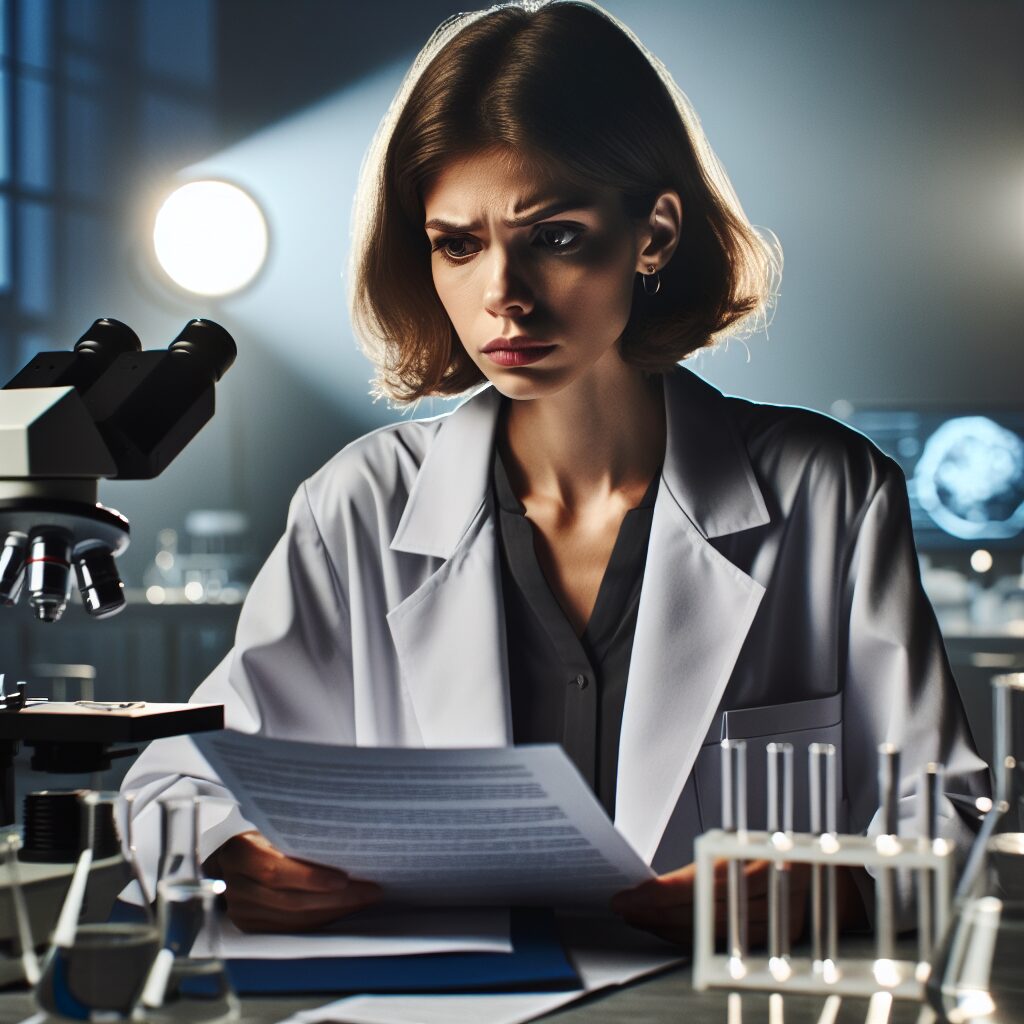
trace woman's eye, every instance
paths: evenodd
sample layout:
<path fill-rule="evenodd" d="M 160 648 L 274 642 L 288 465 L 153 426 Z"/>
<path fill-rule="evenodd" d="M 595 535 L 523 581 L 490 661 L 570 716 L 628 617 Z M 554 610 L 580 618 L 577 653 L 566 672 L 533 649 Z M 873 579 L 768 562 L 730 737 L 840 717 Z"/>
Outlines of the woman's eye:
<path fill-rule="evenodd" d="M 452 262 L 461 262 L 479 250 L 479 244 L 472 239 L 463 237 L 443 237 L 436 240 L 432 247 L 432 252 L 440 252 L 442 256 Z M 475 244 L 478 248 L 472 248 Z"/>
<path fill-rule="evenodd" d="M 551 252 L 558 253 L 576 250 L 583 232 L 581 228 L 566 225 L 552 224 L 539 227 L 532 239 Z M 465 236 L 447 236 L 436 239 L 431 246 L 431 252 L 437 252 L 448 262 L 454 264 L 463 263 L 482 249 L 481 243 L 474 238 Z"/>
<path fill-rule="evenodd" d="M 564 251 L 574 248 L 582 234 L 582 230 L 565 225 L 550 225 L 541 227 L 537 233 L 536 238 L 541 239 L 544 245 L 556 251 Z"/>

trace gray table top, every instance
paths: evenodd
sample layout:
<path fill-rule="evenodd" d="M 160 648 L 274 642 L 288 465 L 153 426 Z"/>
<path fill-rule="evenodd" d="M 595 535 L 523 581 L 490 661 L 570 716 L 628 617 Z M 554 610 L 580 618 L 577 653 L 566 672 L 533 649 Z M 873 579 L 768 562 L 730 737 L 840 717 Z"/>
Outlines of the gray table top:
<path fill-rule="evenodd" d="M 684 964 L 620 987 L 600 990 L 542 1018 L 546 1020 L 579 1024 L 668 1024 L 786 1024 L 818 1024 L 825 1004 L 825 997 L 785 996 L 782 1021 L 769 1013 L 769 995 L 758 993 L 743 993 L 739 1018 L 728 1014 L 728 994 L 721 991 L 693 991 L 689 966 Z M 572 949 L 585 945 L 593 949 L 647 948 L 672 954 L 676 950 L 607 917 L 599 917 L 559 918 L 562 935 Z M 276 1024 L 301 1010 L 314 1008 L 334 1001 L 330 995 L 321 994 L 289 997 L 244 997 L 242 1019 L 249 1024 Z M 0 1024 L 18 1024 L 35 1013 L 30 993 L 14 990 L 0 993 Z M 868 1003 L 862 999 L 844 999 L 834 1024 L 864 1024 Z M 895 1003 L 889 1024 L 915 1024 L 921 1007 L 910 1003 Z M 839 953 L 870 953 L 869 938 L 845 938 Z M 901 955 L 913 955 L 908 947 Z"/>
<path fill-rule="evenodd" d="M 727 994 L 720 992 L 694 992 L 690 985 L 689 968 L 680 967 L 618 989 L 604 990 L 546 1016 L 542 1020 L 570 1024 L 620 1024 L 627 1020 L 632 1024 L 727 1024 Z M 243 1002 L 243 1021 L 247 1024 L 276 1024 L 298 1011 L 322 1005 L 330 1001 L 328 996 L 287 998 L 248 997 Z M 824 1002 L 822 998 L 786 997 L 783 1006 L 785 1024 L 818 1024 Z M 27 992 L 0 993 L 0 1024 L 18 1024 L 35 1013 L 31 998 Z M 770 1024 L 768 995 L 750 993 L 742 995 L 742 1024 Z M 867 1007 L 866 1000 L 843 1000 L 836 1024 L 864 1024 Z M 890 1024 L 915 1024 L 919 1009 L 916 1005 L 896 1003 Z"/>

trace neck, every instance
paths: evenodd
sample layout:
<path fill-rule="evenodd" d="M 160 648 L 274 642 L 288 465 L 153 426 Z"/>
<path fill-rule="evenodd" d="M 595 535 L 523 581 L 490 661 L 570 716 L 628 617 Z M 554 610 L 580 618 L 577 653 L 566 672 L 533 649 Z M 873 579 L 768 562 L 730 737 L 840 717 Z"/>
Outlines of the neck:
<path fill-rule="evenodd" d="M 663 461 L 666 431 L 662 377 L 658 375 L 648 377 L 617 359 L 610 372 L 592 373 L 549 397 L 508 402 L 499 440 L 513 486 L 520 498 L 537 497 L 571 509 L 606 499 L 612 493 L 645 488 Z"/>

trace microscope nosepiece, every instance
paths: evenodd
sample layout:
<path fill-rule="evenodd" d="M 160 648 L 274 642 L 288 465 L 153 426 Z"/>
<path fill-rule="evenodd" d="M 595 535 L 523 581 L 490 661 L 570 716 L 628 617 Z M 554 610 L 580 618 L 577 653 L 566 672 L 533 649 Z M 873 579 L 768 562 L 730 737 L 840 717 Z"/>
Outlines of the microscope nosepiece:
<path fill-rule="evenodd" d="M 109 549 L 98 543 L 81 548 L 75 548 L 74 562 L 80 593 L 87 612 L 95 618 L 107 618 L 119 612 L 125 607 L 124 586 L 116 568 L 113 555 Z"/>
<path fill-rule="evenodd" d="M 70 572 L 71 536 L 66 530 L 50 527 L 43 527 L 32 532 L 29 539 L 29 550 L 26 565 L 29 602 L 40 621 L 56 622 L 64 612 L 70 593 Z"/>
<path fill-rule="evenodd" d="M 25 580 L 25 564 L 27 548 L 27 535 L 17 531 L 10 531 L 0 552 L 0 604 L 10 606 L 17 603 Z"/>

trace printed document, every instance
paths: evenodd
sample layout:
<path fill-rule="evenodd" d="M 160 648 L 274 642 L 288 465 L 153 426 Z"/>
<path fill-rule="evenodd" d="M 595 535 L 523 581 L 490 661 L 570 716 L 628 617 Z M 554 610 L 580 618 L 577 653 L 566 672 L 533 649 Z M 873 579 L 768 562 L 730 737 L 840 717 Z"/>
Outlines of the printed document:
<path fill-rule="evenodd" d="M 352 876 L 381 884 L 388 900 L 434 906 L 499 905 L 606 906 L 613 894 L 654 877 L 654 873 L 618 832 L 579 773 L 558 745 L 487 748 L 435 749 L 347 747 L 282 740 L 231 731 L 193 735 L 193 741 L 237 799 L 243 815 L 287 855 L 345 870 Z"/>

